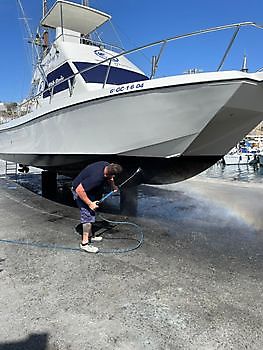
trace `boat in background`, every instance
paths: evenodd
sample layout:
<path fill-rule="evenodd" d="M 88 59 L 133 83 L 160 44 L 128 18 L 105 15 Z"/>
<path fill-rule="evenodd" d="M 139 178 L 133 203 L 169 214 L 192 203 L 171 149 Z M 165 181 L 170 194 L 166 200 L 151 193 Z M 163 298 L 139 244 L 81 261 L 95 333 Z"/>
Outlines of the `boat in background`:
<path fill-rule="evenodd" d="M 159 184 L 180 181 L 202 172 L 220 159 L 241 139 L 263 119 L 263 72 L 248 73 L 244 63 L 241 71 L 221 71 L 238 32 L 244 27 L 263 28 L 252 22 L 245 22 L 210 28 L 161 40 L 127 51 L 94 38 L 97 29 L 109 21 L 111 16 L 93 8 L 63 0 L 57 0 L 48 12 L 43 0 L 44 15 L 41 22 L 42 32 L 31 40 L 36 53 L 36 69 L 33 76 L 30 97 L 20 105 L 17 118 L 0 126 L 0 158 L 25 165 L 30 165 L 61 174 L 74 176 L 86 165 L 97 160 L 107 160 L 120 163 L 128 173 L 138 167 L 143 169 L 143 183 Z M 155 77 L 160 61 L 168 44 L 186 38 L 233 29 L 234 34 L 219 65 L 214 72 L 177 75 L 159 78 Z M 151 73 L 147 75 L 127 58 L 132 54 L 154 48 L 158 48 L 158 54 L 152 57 Z M 54 31 L 54 41 L 49 43 L 50 31 Z"/>
<path fill-rule="evenodd" d="M 256 156 L 257 158 L 257 155 L 252 153 L 247 153 L 237 152 L 235 153 L 228 153 L 228 154 L 224 156 L 224 164 L 227 165 L 250 165 L 254 162 L 252 161 L 257 161 Z"/>
<path fill-rule="evenodd" d="M 223 163 L 226 165 L 254 165 L 258 163 L 259 161 L 259 155 L 262 151 L 262 142 L 259 135 L 258 140 L 246 138 L 238 143 L 238 145 L 231 149 L 223 158 Z"/>

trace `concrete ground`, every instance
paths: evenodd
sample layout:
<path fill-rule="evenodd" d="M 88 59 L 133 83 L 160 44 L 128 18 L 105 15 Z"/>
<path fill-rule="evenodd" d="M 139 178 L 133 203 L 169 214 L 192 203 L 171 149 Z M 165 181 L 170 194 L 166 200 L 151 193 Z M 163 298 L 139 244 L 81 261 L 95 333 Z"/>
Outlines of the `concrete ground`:
<path fill-rule="evenodd" d="M 61 349 L 124 350 L 167 350 L 262 349 L 263 339 L 263 274 L 263 198 L 262 185 L 232 184 L 220 181 L 208 181 L 196 178 L 176 185 L 158 187 L 142 186 L 139 193 L 138 216 L 128 219 L 142 226 L 145 236 L 144 244 L 138 249 L 125 254 L 89 254 L 78 251 L 46 248 L 8 243 L 3 240 L 15 240 L 78 248 L 79 238 L 72 230 L 78 221 L 78 209 L 49 201 L 6 179 L 0 179 L 0 275 L 1 279 L 0 310 L 0 350 L 20 349 L 57 350 Z M 105 233 L 103 242 L 98 244 L 104 248 L 130 246 L 134 243 L 131 239 L 136 233 L 133 227 L 120 226 L 109 233 Z M 117 216 L 105 214 L 109 218 L 121 219 Z"/>

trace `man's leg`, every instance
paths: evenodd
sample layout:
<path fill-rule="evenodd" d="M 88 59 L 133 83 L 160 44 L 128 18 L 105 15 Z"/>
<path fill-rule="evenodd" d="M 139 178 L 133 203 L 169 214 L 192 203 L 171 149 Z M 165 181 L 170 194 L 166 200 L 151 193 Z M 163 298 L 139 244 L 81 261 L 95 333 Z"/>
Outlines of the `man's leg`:
<path fill-rule="evenodd" d="M 82 240 L 80 244 L 80 248 L 85 251 L 91 253 L 96 253 L 100 250 L 98 248 L 90 244 L 90 243 L 92 240 L 91 236 L 92 234 L 92 224 L 88 222 L 89 223 L 82 223 L 83 229 Z"/>
<path fill-rule="evenodd" d="M 81 216 L 81 221 L 83 228 L 82 240 L 80 246 L 81 249 L 91 253 L 97 253 L 99 249 L 98 248 L 91 245 L 90 242 L 95 241 L 99 242 L 102 238 L 101 237 L 95 238 L 97 237 L 92 238 L 92 225 L 95 221 L 95 212 L 83 207 L 80 208 Z"/>
<path fill-rule="evenodd" d="M 82 225 L 83 229 L 82 238 L 82 244 L 94 242 L 98 242 L 102 241 L 102 237 L 100 236 L 97 237 L 92 234 L 92 223 L 83 223 Z"/>
<path fill-rule="evenodd" d="M 92 224 L 90 223 L 83 223 L 82 226 L 83 226 L 82 243 L 83 244 L 91 242 L 92 230 Z"/>
<path fill-rule="evenodd" d="M 91 246 L 89 240 L 92 235 L 92 223 L 95 222 L 95 212 L 91 212 L 87 206 L 82 200 L 77 197 L 75 197 L 76 202 L 80 210 L 80 221 L 82 225 L 82 240 L 80 244 L 80 248 L 85 251 L 88 252 L 93 253 L 97 253 L 99 249 L 97 247 Z"/>

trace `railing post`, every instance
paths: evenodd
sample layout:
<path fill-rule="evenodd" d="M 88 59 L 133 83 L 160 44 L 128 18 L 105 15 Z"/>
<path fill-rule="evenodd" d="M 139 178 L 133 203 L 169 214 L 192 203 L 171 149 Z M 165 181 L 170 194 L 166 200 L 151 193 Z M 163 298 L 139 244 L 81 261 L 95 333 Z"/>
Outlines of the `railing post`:
<path fill-rule="evenodd" d="M 164 40 L 160 49 L 160 51 L 158 55 L 159 56 L 153 56 L 152 65 L 152 72 L 150 78 L 151 79 L 153 78 L 157 70 L 160 58 L 163 52 L 165 46 L 167 42 L 166 39 L 165 42 Z"/>
<path fill-rule="evenodd" d="M 217 71 L 221 71 L 220 70 L 222 67 L 231 48 L 233 44 L 240 29 L 240 26 L 238 26 L 232 37 L 230 42 L 220 63 L 217 69 Z"/>
<path fill-rule="evenodd" d="M 49 103 L 51 103 L 52 97 L 53 99 L 54 89 L 54 85 L 50 90 L 49 88 L 50 94 L 50 99 Z"/>
<path fill-rule="evenodd" d="M 111 60 L 110 58 L 108 67 L 105 78 L 103 85 L 103 87 L 104 89 L 107 82 L 111 66 L 112 58 Z"/>
<path fill-rule="evenodd" d="M 75 84 L 75 75 L 72 80 L 72 84 L 70 79 L 68 80 L 69 92 L 69 96 L 71 97 L 73 93 L 73 91 Z"/>
<path fill-rule="evenodd" d="M 155 56 L 152 56 L 152 61 L 151 74 L 150 78 L 151 80 L 154 76 L 157 68 L 158 67 L 156 62 L 157 60 L 157 56 L 153 55 Z"/>

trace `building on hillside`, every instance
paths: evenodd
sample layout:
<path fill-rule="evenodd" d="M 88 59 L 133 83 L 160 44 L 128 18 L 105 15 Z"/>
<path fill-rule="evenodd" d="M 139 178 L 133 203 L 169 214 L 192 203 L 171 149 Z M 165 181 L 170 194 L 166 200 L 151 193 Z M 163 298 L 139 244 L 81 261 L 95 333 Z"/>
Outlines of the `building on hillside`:
<path fill-rule="evenodd" d="M 6 111 L 6 107 L 4 103 L 0 102 L 0 112 L 5 111 Z"/>
<path fill-rule="evenodd" d="M 263 121 L 255 128 L 245 137 L 244 141 L 246 141 L 250 143 L 252 147 L 253 147 L 259 151 L 261 152 L 263 149 Z"/>
<path fill-rule="evenodd" d="M 257 127 L 252 130 L 249 134 L 252 134 L 260 136 L 261 134 L 263 137 L 263 120 Z"/>
<path fill-rule="evenodd" d="M 10 115 L 8 114 L 7 107 L 5 103 L 0 102 L 0 124 L 8 122 L 10 119 Z"/>
<path fill-rule="evenodd" d="M 252 138 L 254 137 L 262 140 L 263 142 L 263 120 L 257 127 L 252 130 L 251 131 L 247 136 L 248 138 Z"/>

